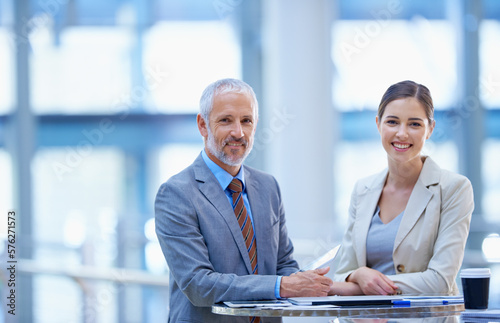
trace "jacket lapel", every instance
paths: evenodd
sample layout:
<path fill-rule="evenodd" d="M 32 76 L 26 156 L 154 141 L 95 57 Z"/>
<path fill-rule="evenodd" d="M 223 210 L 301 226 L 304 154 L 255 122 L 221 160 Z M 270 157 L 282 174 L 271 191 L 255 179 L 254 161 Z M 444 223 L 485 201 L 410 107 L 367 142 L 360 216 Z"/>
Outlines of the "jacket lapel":
<path fill-rule="evenodd" d="M 248 253 L 240 228 L 235 216 L 234 211 L 231 206 L 224 191 L 217 180 L 204 161 L 200 154 L 193 164 L 195 177 L 200 191 L 205 197 L 214 207 L 226 223 L 241 254 L 249 273 L 252 273 L 251 265 L 249 260 Z"/>
<path fill-rule="evenodd" d="M 365 191 L 360 193 L 358 197 L 359 205 L 357 212 L 358 216 L 356 220 L 354 231 L 356 241 L 355 246 L 358 264 L 362 265 L 366 265 L 366 240 L 373 215 L 376 209 L 387 175 L 387 170 L 386 170 L 375 176 L 372 182 L 366 183 L 364 189 Z"/>
<path fill-rule="evenodd" d="M 427 157 L 419 177 L 414 187 L 404 212 L 405 212 L 400 224 L 400 226 L 395 239 L 394 246 L 395 251 L 422 215 L 427 207 L 427 206 L 433 195 L 433 193 L 427 188 L 430 186 L 439 183 L 439 176 L 440 172 L 439 167 L 430 157 Z"/>
<path fill-rule="evenodd" d="M 264 210 L 265 201 L 262 201 L 266 194 L 258 194 L 259 189 L 258 185 L 258 181 L 254 177 L 252 171 L 247 167 L 243 166 L 241 167 L 245 167 L 245 180 L 246 190 L 248 198 L 252 212 L 253 223 L 256 241 L 264 241 L 265 237 L 265 233 L 268 232 L 269 228 L 263 227 L 266 223 L 260 219 L 258 210 Z M 257 243 L 257 263 L 260 264 L 264 264 L 264 257 L 267 253 L 263 249 L 263 243 Z M 250 263 L 248 263 L 249 267 L 251 269 Z M 259 268 L 262 266 L 259 264 Z"/>

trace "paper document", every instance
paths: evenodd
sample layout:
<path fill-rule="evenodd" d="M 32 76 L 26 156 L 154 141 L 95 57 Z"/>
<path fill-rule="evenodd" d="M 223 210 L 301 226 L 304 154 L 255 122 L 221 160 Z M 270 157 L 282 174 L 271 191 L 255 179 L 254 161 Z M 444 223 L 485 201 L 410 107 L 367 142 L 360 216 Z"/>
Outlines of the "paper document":
<path fill-rule="evenodd" d="M 378 296 L 380 295 L 369 296 L 363 295 L 365 296 L 337 296 L 315 297 L 301 297 L 289 298 L 288 301 L 295 305 L 307 306 L 308 305 L 337 305 L 341 306 L 362 305 L 392 305 L 394 301 L 402 301 L 405 299 L 401 296 Z"/>
<path fill-rule="evenodd" d="M 338 296 L 316 297 L 301 297 L 289 298 L 288 301 L 295 305 L 307 306 L 324 305 L 329 305 L 348 306 L 357 305 L 361 306 L 366 305 L 389 305 L 404 306 L 441 305 L 463 303 L 463 298 L 460 296 L 439 296 L 421 295 L 417 296 L 397 295 L 391 295 L 387 296 L 379 295 L 363 295 L 361 296 Z"/>
<path fill-rule="evenodd" d="M 229 307 L 235 308 L 260 307 L 284 307 L 291 306 L 292 304 L 285 300 L 260 300 L 256 301 L 226 301 L 223 303 Z"/>
<path fill-rule="evenodd" d="M 312 262 L 310 263 L 306 266 L 299 270 L 300 271 L 314 270 L 315 269 L 320 268 L 331 261 L 333 261 L 337 255 L 341 247 L 341 245 L 337 245 L 337 246 L 333 248 L 323 255 Z"/>
<path fill-rule="evenodd" d="M 463 301 L 463 296 L 461 295 L 441 295 L 435 294 L 437 295 L 404 295 L 404 298 L 407 299 L 437 299 L 454 300 Z"/>

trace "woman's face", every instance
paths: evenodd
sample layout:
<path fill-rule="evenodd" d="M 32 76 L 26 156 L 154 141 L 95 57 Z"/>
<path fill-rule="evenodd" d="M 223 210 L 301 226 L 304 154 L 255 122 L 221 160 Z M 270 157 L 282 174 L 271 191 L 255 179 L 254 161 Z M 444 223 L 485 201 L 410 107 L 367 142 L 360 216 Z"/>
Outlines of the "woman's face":
<path fill-rule="evenodd" d="M 426 115 L 424 108 L 417 99 L 410 97 L 391 101 L 386 107 L 381 119 L 377 116 L 376 120 L 378 129 L 381 136 L 382 144 L 388 155 L 389 159 L 399 162 L 406 162 L 420 157 L 425 141 L 430 137 L 434 128 L 434 122 L 430 123 Z"/>

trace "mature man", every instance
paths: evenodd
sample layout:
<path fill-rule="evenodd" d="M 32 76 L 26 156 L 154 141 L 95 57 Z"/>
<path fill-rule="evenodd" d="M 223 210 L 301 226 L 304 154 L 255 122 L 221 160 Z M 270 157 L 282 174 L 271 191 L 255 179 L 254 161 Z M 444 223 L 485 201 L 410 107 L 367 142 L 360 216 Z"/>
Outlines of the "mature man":
<path fill-rule="evenodd" d="M 222 301 L 271 299 L 296 296 L 327 296 L 333 282 L 325 276 L 328 268 L 294 274 L 298 269 L 298 263 L 292 258 L 293 246 L 286 232 L 285 217 L 279 187 L 275 179 L 271 176 L 242 164 L 252 148 L 258 117 L 258 104 L 252 88 L 243 81 L 232 79 L 223 79 L 209 85 L 202 94 L 197 122 L 199 130 L 204 139 L 205 147 L 194 163 L 162 185 L 157 194 L 155 205 L 156 233 L 170 270 L 170 322 L 248 322 L 254 320 L 262 322 L 280 322 L 280 318 L 256 318 L 223 316 L 211 313 L 211 305 Z"/>

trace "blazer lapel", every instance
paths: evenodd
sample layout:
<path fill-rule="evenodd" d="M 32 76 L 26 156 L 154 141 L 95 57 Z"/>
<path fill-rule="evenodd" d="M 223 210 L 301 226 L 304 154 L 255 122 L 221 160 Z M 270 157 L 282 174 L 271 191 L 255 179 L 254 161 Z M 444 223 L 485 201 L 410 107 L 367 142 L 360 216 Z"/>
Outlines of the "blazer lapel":
<path fill-rule="evenodd" d="M 404 212 L 405 212 L 400 224 L 400 226 L 395 239 L 394 246 L 395 251 L 422 215 L 427 207 L 427 206 L 433 195 L 433 193 L 427 188 L 431 185 L 437 184 L 439 181 L 439 166 L 429 157 L 427 157 L 417 182 L 414 187 Z"/>
<path fill-rule="evenodd" d="M 366 240 L 371 221 L 377 206 L 387 175 L 387 169 L 375 177 L 373 181 L 365 184 L 365 191 L 358 195 L 359 206 L 357 211 L 357 217 L 354 229 L 353 228 L 355 243 L 354 247 L 356 250 L 357 260 L 360 265 L 366 265 Z"/>
<path fill-rule="evenodd" d="M 260 264 L 264 264 L 264 258 L 267 253 L 263 249 L 263 244 L 258 242 L 259 241 L 264 241 L 265 237 L 265 233 L 269 229 L 264 227 L 263 228 L 264 222 L 260 220 L 258 210 L 264 210 L 265 201 L 263 201 L 265 194 L 258 194 L 259 189 L 258 187 L 258 183 L 253 176 L 253 174 L 248 167 L 243 166 L 241 167 L 245 167 L 245 180 L 246 190 L 248 198 L 252 212 L 253 224 L 254 228 L 255 236 L 257 243 L 257 263 L 259 264 L 259 268 L 261 268 Z M 249 272 L 252 272 L 250 261 L 248 263 Z"/>
<path fill-rule="evenodd" d="M 215 177 L 203 160 L 201 153 L 200 155 L 193 164 L 195 177 L 198 183 L 199 190 L 214 207 L 225 221 L 241 254 L 249 273 L 252 273 L 251 265 L 249 260 L 248 253 L 240 228 L 235 216 L 234 211 L 231 206 L 224 191 Z"/>

